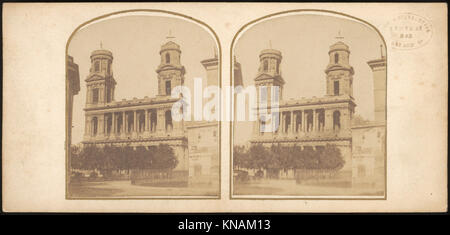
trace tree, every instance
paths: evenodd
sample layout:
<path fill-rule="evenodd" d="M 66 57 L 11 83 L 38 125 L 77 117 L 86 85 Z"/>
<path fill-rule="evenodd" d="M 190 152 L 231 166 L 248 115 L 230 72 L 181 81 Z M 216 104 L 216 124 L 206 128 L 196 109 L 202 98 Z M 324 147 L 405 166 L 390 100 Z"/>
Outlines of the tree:
<path fill-rule="evenodd" d="M 256 169 L 261 170 L 267 167 L 267 162 L 268 152 L 265 147 L 261 146 L 263 145 L 257 144 L 259 145 L 252 145 L 249 150 L 250 160 L 249 168 L 252 169 Z"/>
<path fill-rule="evenodd" d="M 319 168 L 322 169 L 333 169 L 338 170 L 342 168 L 344 166 L 345 162 L 343 159 L 341 152 L 336 146 L 332 145 L 326 145 L 324 149 L 319 152 Z"/>
<path fill-rule="evenodd" d="M 285 157 L 285 155 L 283 153 L 283 149 L 279 144 L 277 145 L 272 145 L 266 156 L 264 160 L 266 161 L 265 166 L 265 168 L 272 169 L 280 169 L 281 167 L 281 162 L 283 161 L 283 157 Z"/>
<path fill-rule="evenodd" d="M 115 147 L 109 146 L 105 146 L 103 149 L 103 155 L 102 153 L 103 159 L 101 159 L 101 166 L 100 168 L 103 174 L 107 176 L 110 176 L 112 173 L 112 171 L 117 169 L 116 161 L 115 161 L 118 149 Z"/>
<path fill-rule="evenodd" d="M 81 166 L 82 169 L 92 170 L 100 168 L 101 163 L 103 159 L 103 151 L 100 150 L 97 146 L 93 145 L 89 146 L 87 146 L 83 148 L 80 155 L 82 163 Z"/>
<path fill-rule="evenodd" d="M 342 168 L 345 162 L 340 150 L 334 145 L 328 145 L 314 149 L 312 146 L 306 146 L 302 147 L 297 145 L 291 146 L 283 146 L 279 144 L 277 145 L 273 145 L 269 148 L 267 148 L 262 145 L 251 145 L 249 149 L 246 149 L 242 146 L 235 146 L 233 149 L 233 166 L 235 169 L 244 168 L 260 170 L 264 169 L 269 170 L 272 175 L 277 173 L 279 169 L 286 171 L 290 169 L 329 169 L 338 170 Z"/>
<path fill-rule="evenodd" d="M 143 146 L 137 146 L 135 150 L 134 151 L 134 169 L 145 169 L 149 168 L 149 161 L 151 164 L 151 158 L 152 156 L 150 155 L 148 150 Z"/>
<path fill-rule="evenodd" d="M 291 154 L 290 152 L 291 158 L 292 169 L 301 169 L 306 168 L 306 163 L 305 159 L 304 154 L 301 147 L 296 145 L 291 148 Z"/>
<path fill-rule="evenodd" d="M 84 147 L 81 151 L 74 148 L 71 157 L 71 167 L 75 169 L 96 170 L 100 170 L 105 175 L 109 175 L 114 170 L 146 169 L 172 169 L 176 167 L 178 163 L 178 161 L 172 148 L 166 144 L 160 144 L 162 145 L 148 147 L 148 149 L 144 146 L 138 146 L 134 148 L 130 146 L 119 147 L 107 146 L 101 148 L 94 145 Z"/>
<path fill-rule="evenodd" d="M 233 149 L 233 168 L 235 169 L 244 168 L 248 168 L 249 158 L 248 160 L 249 155 L 245 148 L 245 146 L 234 146 Z"/>
<path fill-rule="evenodd" d="M 304 168 L 309 169 L 317 169 L 318 167 L 318 159 L 316 153 L 312 147 L 310 146 L 305 146 L 301 152 L 301 154 L 304 160 Z"/>
<path fill-rule="evenodd" d="M 155 150 L 153 154 L 152 163 L 150 167 L 152 169 L 172 169 L 176 167 L 178 163 L 178 161 L 173 151 L 173 150 L 169 145 L 165 144 L 160 144 Z"/>
<path fill-rule="evenodd" d="M 82 167 L 81 150 L 82 149 L 75 145 L 72 145 L 70 151 L 71 151 L 70 158 L 70 162 L 71 166 L 69 166 L 73 169 L 81 169 Z"/>
<path fill-rule="evenodd" d="M 294 161 L 295 157 L 294 146 L 284 146 L 280 148 L 279 157 L 279 168 L 284 171 L 287 172 L 287 170 L 295 168 L 294 167 Z"/>

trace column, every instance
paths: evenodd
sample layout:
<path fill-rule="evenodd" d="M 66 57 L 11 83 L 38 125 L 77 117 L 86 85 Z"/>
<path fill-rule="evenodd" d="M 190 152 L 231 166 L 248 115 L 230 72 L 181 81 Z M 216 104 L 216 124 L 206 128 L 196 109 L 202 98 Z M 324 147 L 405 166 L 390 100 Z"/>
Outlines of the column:
<path fill-rule="evenodd" d="M 121 132 L 123 136 L 125 133 L 126 127 L 125 129 L 126 123 L 126 119 L 125 121 L 126 117 L 125 112 L 123 112 L 121 113 L 122 117 L 122 130 Z"/>
<path fill-rule="evenodd" d="M 144 110 L 145 115 L 145 119 L 144 123 L 145 129 L 144 127 L 145 132 L 148 132 L 149 130 L 149 121 L 148 110 Z"/>
<path fill-rule="evenodd" d="M 133 119 L 134 124 L 133 122 L 133 132 L 137 132 L 138 128 L 137 130 L 137 112 L 135 109 L 133 112 L 134 117 L 133 115 L 134 118 Z"/>
<path fill-rule="evenodd" d="M 317 125 L 316 126 L 318 132 L 320 128 L 320 112 L 321 112 L 319 108 L 317 111 L 316 109 L 317 113 L 316 115 L 317 121 Z"/>
<path fill-rule="evenodd" d="M 306 120 L 306 116 L 305 111 L 307 110 L 302 110 L 302 127 L 301 125 L 302 132 L 306 132 L 306 124 L 307 124 Z"/>
<path fill-rule="evenodd" d="M 343 109 L 339 110 L 341 115 L 340 116 L 340 122 L 341 130 L 346 130 L 349 125 L 349 118 L 348 109 Z"/>
<path fill-rule="evenodd" d="M 180 133 L 181 129 L 182 131 L 182 126 L 183 120 L 177 121 L 176 122 L 173 118 L 172 121 L 172 125 L 173 127 L 172 132 L 175 133 Z"/>
<path fill-rule="evenodd" d="M 89 104 L 90 102 L 90 97 L 91 91 L 89 86 L 87 86 L 86 99 L 86 104 Z"/>
<path fill-rule="evenodd" d="M 259 116 L 258 114 L 257 118 L 253 123 L 253 132 L 255 136 L 259 135 Z"/>
<path fill-rule="evenodd" d="M 104 134 L 104 128 L 105 124 L 104 119 L 104 114 L 100 114 L 102 115 L 99 115 L 98 120 L 98 124 L 97 126 L 98 130 L 98 134 L 101 136 L 105 135 Z"/>
<path fill-rule="evenodd" d="M 105 94 L 104 89 L 103 87 L 99 89 L 99 103 L 103 103 L 104 102 Z"/>
<path fill-rule="evenodd" d="M 316 127 L 317 122 L 316 118 L 317 120 L 316 110 L 313 109 L 312 111 L 313 115 L 313 121 L 312 130 L 313 132 L 317 130 Z"/>
<path fill-rule="evenodd" d="M 316 120 L 317 118 L 316 122 L 317 122 L 316 126 L 316 130 L 319 131 L 319 125 L 320 123 L 319 122 L 320 110 L 316 110 L 317 114 L 316 115 Z"/>
<path fill-rule="evenodd" d="M 278 112 L 276 113 L 271 113 L 273 114 L 272 117 L 272 123 L 271 121 L 272 125 L 271 124 L 272 128 L 272 133 L 273 135 L 277 135 L 279 133 L 280 129 L 280 121 L 281 123 L 280 117 L 280 113 Z M 276 120 L 278 120 L 278 123 L 276 123 Z M 275 128 L 278 127 L 278 129 Z M 277 124 L 278 126 L 275 125 Z"/>
<path fill-rule="evenodd" d="M 86 116 L 85 119 L 85 131 L 84 135 L 86 136 L 90 136 L 90 119 L 91 121 L 90 117 Z"/>
<path fill-rule="evenodd" d="M 165 116 L 164 109 L 162 108 L 158 108 L 157 111 L 157 128 L 156 126 L 157 132 L 163 132 L 165 128 Z"/>
<path fill-rule="evenodd" d="M 290 132 L 293 133 L 294 133 L 294 129 L 295 131 L 294 126 L 295 122 L 294 115 L 294 111 L 291 111 L 291 128 Z"/>
<path fill-rule="evenodd" d="M 333 127 L 333 117 L 332 112 L 333 114 L 333 110 L 329 109 L 325 109 L 325 120 L 324 127 L 325 131 L 332 131 Z"/>
<path fill-rule="evenodd" d="M 112 119 L 112 134 L 115 135 L 116 133 L 116 125 L 115 112 L 112 112 L 112 117 L 111 115 Z"/>
<path fill-rule="evenodd" d="M 114 86 L 111 90 L 111 101 L 114 101 L 114 93 L 115 89 Z"/>

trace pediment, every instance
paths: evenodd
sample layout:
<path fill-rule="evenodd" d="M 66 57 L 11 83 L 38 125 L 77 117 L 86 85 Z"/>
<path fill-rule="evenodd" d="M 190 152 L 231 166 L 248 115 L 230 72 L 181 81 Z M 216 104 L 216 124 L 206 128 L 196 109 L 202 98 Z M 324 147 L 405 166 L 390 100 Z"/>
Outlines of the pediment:
<path fill-rule="evenodd" d="M 327 67 L 325 71 L 328 72 L 328 71 L 341 70 L 345 70 L 350 71 L 351 74 L 354 74 L 354 70 L 352 66 L 345 66 L 337 64 L 336 66 L 336 64 L 332 64 Z"/>
<path fill-rule="evenodd" d="M 271 79 L 281 81 L 279 82 L 284 83 L 284 81 L 282 77 L 278 76 L 273 76 L 269 74 L 263 73 L 262 73 L 258 75 L 257 76 L 254 80 L 257 81 L 259 81 Z"/>
<path fill-rule="evenodd" d="M 93 81 L 102 80 L 105 78 L 97 74 L 94 74 L 90 76 L 85 80 L 86 82 Z"/>
<path fill-rule="evenodd" d="M 273 76 L 265 73 L 260 73 L 262 74 L 257 75 L 255 79 L 253 80 L 263 80 L 269 79 L 273 79 L 277 78 Z"/>
<path fill-rule="evenodd" d="M 183 74 L 185 71 L 184 66 L 175 66 L 171 64 L 164 64 L 166 65 L 161 65 L 157 68 L 156 72 L 160 73 L 159 72 L 161 71 L 170 70 L 178 70 L 182 71 Z"/>

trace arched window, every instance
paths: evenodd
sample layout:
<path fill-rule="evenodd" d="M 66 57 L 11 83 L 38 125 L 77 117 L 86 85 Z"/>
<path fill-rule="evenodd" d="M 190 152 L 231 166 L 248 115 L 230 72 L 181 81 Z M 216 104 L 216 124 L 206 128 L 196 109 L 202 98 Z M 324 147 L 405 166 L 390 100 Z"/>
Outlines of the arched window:
<path fill-rule="evenodd" d="M 291 117 L 290 112 L 286 112 L 285 114 L 284 112 L 284 117 L 285 115 L 284 120 L 285 120 L 284 131 L 286 133 L 288 133 L 290 128 L 291 122 Z"/>
<path fill-rule="evenodd" d="M 340 54 L 336 53 L 334 55 L 334 62 L 336 65 L 339 61 L 339 55 Z"/>
<path fill-rule="evenodd" d="M 295 132 L 299 132 L 300 128 L 301 130 L 302 120 L 302 115 L 301 111 L 295 111 Z"/>
<path fill-rule="evenodd" d="M 318 129 L 319 131 L 323 131 L 324 130 L 325 120 L 325 111 L 322 109 L 319 110 L 318 119 Z"/>
<path fill-rule="evenodd" d="M 333 114 L 333 130 L 339 130 L 341 126 L 340 123 L 340 112 L 338 111 L 334 111 Z"/>
<path fill-rule="evenodd" d="M 100 70 L 100 62 L 98 61 L 97 60 L 94 64 L 94 70 L 95 72 L 99 72 Z"/>
<path fill-rule="evenodd" d="M 106 96 L 108 104 L 110 101 L 111 103 L 111 88 L 108 88 L 106 89 L 107 93 L 107 98 Z"/>
<path fill-rule="evenodd" d="M 171 82 L 170 80 L 165 82 L 165 87 L 166 95 L 171 95 Z"/>
<path fill-rule="evenodd" d="M 263 71 L 266 72 L 268 71 L 268 61 L 266 60 L 264 60 L 263 65 Z"/>
<path fill-rule="evenodd" d="M 168 65 L 170 62 L 170 55 L 171 54 L 167 53 L 165 55 L 165 61 Z"/>
<path fill-rule="evenodd" d="M 268 98 L 267 100 L 268 96 L 267 98 L 268 88 L 265 86 L 261 86 L 260 89 L 260 101 L 259 99 L 260 105 L 265 105 L 265 106 L 269 105 L 267 104 Z"/>
<path fill-rule="evenodd" d="M 166 131 L 168 131 L 172 130 L 173 127 L 172 120 L 171 110 L 167 110 L 165 113 L 165 117 L 166 125 L 165 124 Z"/>
<path fill-rule="evenodd" d="M 94 103 L 94 104 L 99 102 L 99 90 L 98 88 L 94 88 L 92 91 L 92 103 Z"/>
<path fill-rule="evenodd" d="M 97 135 L 98 129 L 98 122 L 97 117 L 93 117 L 92 122 L 91 120 L 92 126 L 92 135 L 95 136 Z"/>
<path fill-rule="evenodd" d="M 117 128 L 116 132 L 119 133 L 123 132 L 122 131 L 123 119 L 121 113 L 118 117 L 117 115 Z"/>
<path fill-rule="evenodd" d="M 277 134 L 280 127 L 280 114 L 281 116 L 280 112 L 273 112 L 272 115 L 272 132 L 275 132 Z"/>
<path fill-rule="evenodd" d="M 339 95 L 339 91 L 340 93 L 339 88 L 339 81 L 334 81 L 334 95 Z"/>
<path fill-rule="evenodd" d="M 133 131 L 134 127 L 134 117 L 133 113 L 128 113 L 127 118 L 127 132 L 130 133 Z"/>
<path fill-rule="evenodd" d="M 139 132 L 144 132 L 145 130 L 145 115 L 143 112 L 139 114 Z"/>
<path fill-rule="evenodd" d="M 106 121 L 107 119 L 106 123 L 107 121 L 106 131 L 108 135 L 111 133 L 112 127 L 112 114 L 108 114 L 107 116 L 106 114 Z"/>
<path fill-rule="evenodd" d="M 306 128 L 307 132 L 309 132 L 313 131 L 313 111 L 311 110 L 312 111 L 308 111 L 306 115 L 307 116 L 306 119 L 307 119 Z"/>

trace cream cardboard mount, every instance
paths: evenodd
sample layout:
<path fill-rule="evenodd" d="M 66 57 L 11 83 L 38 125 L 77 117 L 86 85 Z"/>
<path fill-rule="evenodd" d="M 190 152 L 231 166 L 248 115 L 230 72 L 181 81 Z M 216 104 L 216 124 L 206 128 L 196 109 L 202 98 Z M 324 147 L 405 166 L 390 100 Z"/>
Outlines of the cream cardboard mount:
<path fill-rule="evenodd" d="M 447 33 L 447 12 L 443 4 L 368 4 L 359 4 L 185 3 L 117 4 L 52 4 L 4 3 L 4 118 L 2 174 L 3 211 L 11 212 L 337 212 L 441 212 L 447 210 Z"/>

